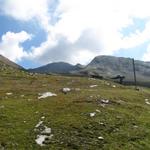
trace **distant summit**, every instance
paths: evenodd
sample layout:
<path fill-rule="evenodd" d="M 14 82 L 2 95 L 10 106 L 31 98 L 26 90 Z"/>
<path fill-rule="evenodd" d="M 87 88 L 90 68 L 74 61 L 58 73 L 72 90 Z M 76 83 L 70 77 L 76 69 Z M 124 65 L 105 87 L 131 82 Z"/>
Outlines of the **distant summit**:
<path fill-rule="evenodd" d="M 85 68 L 85 69 L 90 71 L 94 70 L 95 71 L 99 74 L 107 76 L 113 76 L 118 74 L 125 75 L 130 78 L 132 78 L 131 77 L 133 73 L 133 68 L 132 59 L 130 58 L 119 57 L 109 56 L 96 56 Z M 145 78 L 146 77 L 150 77 L 150 63 L 148 62 L 141 61 L 137 60 L 135 60 L 136 70 L 137 75 Z"/>
<path fill-rule="evenodd" d="M 51 63 L 34 69 L 29 69 L 30 72 L 45 73 L 50 73 L 63 74 L 67 74 L 71 72 L 72 71 L 74 71 L 79 69 L 81 69 L 79 68 L 83 66 L 79 64 L 75 66 L 68 63 L 62 62 L 53 62 L 55 63 Z"/>

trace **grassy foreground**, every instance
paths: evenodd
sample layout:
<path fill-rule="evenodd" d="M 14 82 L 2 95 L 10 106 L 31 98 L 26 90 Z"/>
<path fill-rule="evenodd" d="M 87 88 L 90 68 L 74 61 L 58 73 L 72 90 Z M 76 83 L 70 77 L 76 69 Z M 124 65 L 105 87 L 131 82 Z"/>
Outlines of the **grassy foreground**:
<path fill-rule="evenodd" d="M 150 89 L 143 88 L 139 91 L 135 91 L 132 87 L 126 87 L 107 81 L 76 77 L 71 77 L 31 74 L 21 71 L 15 72 L 4 71 L 0 73 L 0 149 L 13 150 L 74 150 L 72 149 L 81 150 L 137 150 L 150 150 L 150 107 L 149 103 L 150 99 Z M 42 147 L 36 143 L 37 136 L 43 133 L 41 127 L 37 130 L 35 126 L 41 121 L 46 127 L 51 128 L 51 138 L 46 141 Z M 49 97 L 42 99 L 38 99 L 39 93 L 43 93 L 46 92 L 51 92 L 57 94 L 57 96 Z M 66 87 L 71 89 L 71 91 L 65 94 L 60 90 Z M 145 101 L 147 98 L 147 104 Z"/>

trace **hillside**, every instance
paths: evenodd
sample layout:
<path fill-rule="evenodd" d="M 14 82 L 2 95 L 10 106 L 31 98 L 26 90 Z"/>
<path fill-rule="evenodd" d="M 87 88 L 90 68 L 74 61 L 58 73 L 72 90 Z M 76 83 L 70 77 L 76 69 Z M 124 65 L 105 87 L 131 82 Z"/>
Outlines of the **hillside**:
<path fill-rule="evenodd" d="M 56 75 L 47 75 L 28 73 L 20 70 L 12 73 L 8 67 L 7 72 L 0 71 L 0 76 L 0 149 L 14 150 L 12 149 L 20 150 L 24 150 L 28 149 L 33 150 L 49 150 L 47 149 L 56 150 L 60 149 L 67 150 L 72 150 L 76 149 L 80 150 L 84 149 L 89 150 L 118 150 L 125 150 L 150 149 L 150 120 L 149 116 L 150 108 L 150 89 L 143 88 L 136 92 L 133 87 L 125 87 L 109 81 L 93 79 L 86 77 L 71 77 Z M 63 87 L 67 92 L 62 92 Z"/>
<path fill-rule="evenodd" d="M 16 69 L 22 69 L 24 68 L 15 63 L 11 61 L 5 57 L 1 55 L 0 56 L 0 67 L 1 69 L 6 67 L 10 67 Z"/>

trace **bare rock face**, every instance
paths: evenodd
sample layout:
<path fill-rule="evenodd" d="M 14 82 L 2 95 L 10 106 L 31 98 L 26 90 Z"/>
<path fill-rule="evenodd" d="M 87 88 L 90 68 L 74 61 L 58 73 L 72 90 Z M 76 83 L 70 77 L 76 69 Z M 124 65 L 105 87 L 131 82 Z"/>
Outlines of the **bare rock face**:
<path fill-rule="evenodd" d="M 121 75 L 125 75 L 129 76 L 133 74 L 133 70 L 132 59 L 130 58 L 119 57 L 109 56 L 97 56 L 87 65 L 86 70 L 92 70 L 92 69 L 97 71 L 97 73 L 100 72 L 98 73 L 104 74 L 109 76 L 112 75 L 112 76 L 120 74 Z M 149 76 L 150 74 L 150 62 L 138 61 L 137 59 L 135 62 L 136 70 L 137 74 L 142 76 Z"/>

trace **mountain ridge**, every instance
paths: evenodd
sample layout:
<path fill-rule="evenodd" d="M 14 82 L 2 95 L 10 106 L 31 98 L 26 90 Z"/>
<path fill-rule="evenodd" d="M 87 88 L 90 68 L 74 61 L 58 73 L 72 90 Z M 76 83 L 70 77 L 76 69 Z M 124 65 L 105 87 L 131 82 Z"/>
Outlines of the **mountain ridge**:
<path fill-rule="evenodd" d="M 1 55 L 0 56 L 0 62 L 1 70 L 9 68 L 11 68 L 10 70 L 14 69 L 25 70 L 29 72 L 36 73 L 54 74 L 58 74 L 76 76 L 99 77 L 98 78 L 112 79 L 116 76 L 120 75 L 125 77 L 124 81 L 127 82 L 132 82 L 132 85 L 134 80 L 133 73 L 133 65 L 132 58 L 119 57 L 102 55 L 101 56 L 97 56 L 88 64 L 84 66 L 80 64 L 73 65 L 65 62 L 54 62 L 37 68 L 29 69 L 25 69 L 17 64 L 13 62 Z M 138 82 L 141 82 L 150 86 L 150 62 L 146 62 L 138 60 L 135 60 L 135 68 Z"/>
<path fill-rule="evenodd" d="M 68 63 L 64 62 L 52 62 L 54 63 L 50 63 L 40 67 L 33 69 L 31 69 L 27 70 L 31 72 L 42 73 L 54 73 L 58 74 L 56 73 L 60 74 L 58 73 L 63 74 L 70 73 L 71 71 L 78 70 L 80 68 L 81 68 L 82 65 L 78 64 L 76 65 L 72 65 Z"/>
<path fill-rule="evenodd" d="M 7 65 L 7 66 L 17 69 L 25 69 L 23 67 L 17 64 L 5 57 L 1 55 L 0 56 L 0 66 L 3 67 Z"/>
<path fill-rule="evenodd" d="M 125 77 L 125 82 L 129 82 L 134 81 L 133 72 L 133 63 L 132 58 L 119 57 L 102 55 L 100 56 L 96 56 L 90 63 L 85 66 L 79 65 L 72 65 L 68 63 L 60 62 L 55 65 L 53 65 L 57 63 L 51 63 L 45 66 L 48 66 L 46 67 L 51 66 L 50 68 L 46 69 L 44 65 L 43 67 L 42 65 L 41 67 L 29 70 L 29 71 L 33 72 L 42 73 L 51 73 L 73 75 L 82 76 L 86 76 L 91 77 L 91 76 L 110 79 L 118 75 L 126 76 Z M 139 82 L 142 82 L 150 84 L 150 62 L 146 62 L 138 60 L 135 60 L 135 66 L 137 78 Z M 66 63 L 68 67 L 69 66 L 67 69 L 66 65 Z M 59 64 L 59 67 L 56 66 Z M 44 72 L 42 71 L 43 69 L 44 71 Z M 66 69 L 61 69 L 64 68 Z"/>
<path fill-rule="evenodd" d="M 90 63 L 84 66 L 84 65 L 79 64 L 73 65 L 66 62 L 56 62 L 50 63 L 46 65 L 31 69 L 28 70 L 30 71 L 44 73 L 75 73 L 74 71 L 90 71 L 90 69 L 97 71 L 97 70 L 101 70 L 101 72 L 99 73 L 103 74 L 103 71 L 108 71 L 108 67 L 111 66 L 111 72 L 112 70 L 115 71 L 111 74 L 114 75 L 117 73 L 113 73 L 119 71 L 120 73 L 119 69 L 127 67 L 130 71 L 134 71 L 133 70 L 132 58 L 121 57 L 111 56 L 103 55 L 99 55 L 101 56 L 96 56 Z M 148 67 L 146 68 L 150 69 L 150 62 L 141 61 L 139 60 L 135 60 L 136 67 L 136 71 L 140 70 L 139 69 L 139 65 L 141 66 Z M 63 71 L 65 66 L 69 67 L 64 69 L 66 70 L 63 72 Z M 59 69 L 62 69 L 60 72 Z M 63 68 L 59 68 L 60 67 L 64 67 Z M 44 72 L 41 71 L 44 70 Z M 59 67 L 57 68 L 55 67 Z"/>

